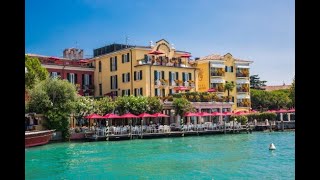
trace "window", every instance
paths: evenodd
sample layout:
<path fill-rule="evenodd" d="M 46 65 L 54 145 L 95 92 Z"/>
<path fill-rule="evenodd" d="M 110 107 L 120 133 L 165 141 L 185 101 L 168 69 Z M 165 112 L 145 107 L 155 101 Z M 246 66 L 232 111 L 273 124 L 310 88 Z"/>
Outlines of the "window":
<path fill-rule="evenodd" d="M 118 87 L 117 79 L 117 75 L 113 76 L 110 76 L 110 83 L 111 89 L 117 89 Z"/>
<path fill-rule="evenodd" d="M 183 72 L 182 76 L 183 74 L 183 82 L 190 80 L 191 80 L 191 73 L 185 73 Z"/>
<path fill-rule="evenodd" d="M 122 82 L 130 82 L 130 73 L 123 73 L 122 76 Z"/>
<path fill-rule="evenodd" d="M 110 71 L 116 71 L 117 69 L 117 56 L 113 57 L 111 57 L 110 60 Z"/>
<path fill-rule="evenodd" d="M 169 72 L 169 82 L 170 86 L 175 85 L 177 85 L 175 83 L 176 77 L 176 73 L 172 72 Z"/>
<path fill-rule="evenodd" d="M 89 79 L 89 74 L 84 74 L 84 85 L 89 85 L 90 83 L 90 79 L 89 81 L 90 77 Z"/>
<path fill-rule="evenodd" d="M 102 84 L 99 84 L 99 96 L 102 96 Z"/>
<path fill-rule="evenodd" d="M 233 72 L 233 66 L 225 66 L 225 72 Z"/>
<path fill-rule="evenodd" d="M 58 77 L 58 73 L 56 72 L 51 72 L 51 77 L 53 78 L 57 78 Z"/>
<path fill-rule="evenodd" d="M 138 71 L 134 71 L 134 78 L 135 82 L 137 80 L 142 80 L 142 70 Z"/>
<path fill-rule="evenodd" d="M 77 83 L 77 74 L 71 73 L 67 73 L 67 78 L 69 82 L 73 84 Z"/>
<path fill-rule="evenodd" d="M 122 96 L 130 96 L 130 89 L 124 89 L 126 90 L 122 90 Z"/>
<path fill-rule="evenodd" d="M 102 69 L 101 65 L 101 61 L 99 61 L 99 72 L 101 72 L 101 67 Z"/>
<path fill-rule="evenodd" d="M 134 91 L 134 95 L 137 96 L 142 96 L 143 94 L 143 88 L 135 88 Z"/>
<path fill-rule="evenodd" d="M 130 62 L 129 55 L 129 53 L 125 54 L 123 54 L 122 57 L 122 63 Z"/>
<path fill-rule="evenodd" d="M 161 89 L 157 88 L 155 90 L 155 96 L 160 96 L 160 90 Z"/>

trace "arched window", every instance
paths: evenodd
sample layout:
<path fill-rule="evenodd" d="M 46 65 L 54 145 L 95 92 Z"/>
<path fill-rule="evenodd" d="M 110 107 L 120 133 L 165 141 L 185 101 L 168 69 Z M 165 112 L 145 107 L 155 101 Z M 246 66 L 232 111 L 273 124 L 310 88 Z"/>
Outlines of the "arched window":
<path fill-rule="evenodd" d="M 99 61 L 99 72 L 101 72 L 101 61 Z"/>

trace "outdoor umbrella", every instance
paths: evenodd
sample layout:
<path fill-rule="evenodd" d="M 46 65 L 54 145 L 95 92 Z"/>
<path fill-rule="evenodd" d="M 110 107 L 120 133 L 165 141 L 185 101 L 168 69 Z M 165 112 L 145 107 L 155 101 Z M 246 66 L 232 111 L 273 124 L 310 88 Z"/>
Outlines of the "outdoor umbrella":
<path fill-rule="evenodd" d="M 107 113 L 109 114 L 105 114 L 103 117 L 106 119 L 117 119 L 121 118 L 119 115 L 111 113 Z"/>
<path fill-rule="evenodd" d="M 159 51 L 155 50 L 157 51 L 152 51 L 147 54 L 151 54 L 156 55 L 163 54 L 165 54 L 163 52 Z"/>
<path fill-rule="evenodd" d="M 191 55 L 187 53 L 184 54 L 179 57 L 186 58 L 188 58 L 189 61 L 189 57 L 191 57 Z M 186 66 L 187 61 L 186 59 L 185 64 Z"/>
<path fill-rule="evenodd" d="M 295 112 L 295 111 L 294 107 L 293 109 L 289 109 L 288 112 Z"/>
<path fill-rule="evenodd" d="M 275 112 L 280 113 L 287 113 L 289 111 L 285 109 L 281 109 Z"/>
<path fill-rule="evenodd" d="M 160 118 L 163 117 L 170 117 L 170 116 L 160 113 L 156 113 L 152 114 L 154 117 L 159 118 L 160 116 Z M 160 119 L 158 119 L 158 120 L 159 120 Z"/>
<path fill-rule="evenodd" d="M 142 121 L 143 121 L 144 118 L 152 117 L 156 117 L 155 116 L 147 113 L 141 113 L 143 114 L 139 114 L 138 117 L 142 118 Z M 142 126 L 142 122 L 141 123 Z"/>
<path fill-rule="evenodd" d="M 211 88 L 206 91 L 208 92 L 216 92 L 216 89 L 215 88 Z"/>
<path fill-rule="evenodd" d="M 130 118 L 130 119 L 134 118 L 138 118 L 139 117 L 131 113 L 127 113 L 119 117 L 122 118 Z M 131 120 L 130 127 L 130 131 L 131 137 L 132 139 L 132 122 Z"/>
<path fill-rule="evenodd" d="M 88 119 L 89 119 L 89 128 L 90 126 L 90 119 L 104 119 L 104 117 L 96 114 L 92 114 L 84 117 Z"/>

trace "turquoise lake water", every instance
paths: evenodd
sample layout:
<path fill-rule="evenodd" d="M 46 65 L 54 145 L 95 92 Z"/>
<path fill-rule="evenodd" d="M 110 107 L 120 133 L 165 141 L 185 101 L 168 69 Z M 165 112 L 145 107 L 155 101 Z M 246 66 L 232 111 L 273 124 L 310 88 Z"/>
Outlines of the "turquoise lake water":
<path fill-rule="evenodd" d="M 132 140 L 112 142 L 105 141 L 97 142 L 57 143 L 25 149 L 25 175 L 26 179 L 218 179 L 270 179 L 274 180 L 279 179 L 295 179 L 295 132 L 254 132 L 250 134 L 220 135 L 214 135 L 174 138 L 151 139 L 145 140 Z M 274 143 L 277 149 L 273 152 L 268 149 L 270 143 Z"/>

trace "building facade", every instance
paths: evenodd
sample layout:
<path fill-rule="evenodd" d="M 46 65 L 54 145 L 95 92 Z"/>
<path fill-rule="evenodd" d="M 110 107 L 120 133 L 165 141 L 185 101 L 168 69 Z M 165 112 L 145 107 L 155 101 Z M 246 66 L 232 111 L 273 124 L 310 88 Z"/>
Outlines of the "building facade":
<path fill-rule="evenodd" d="M 93 96 L 94 94 L 94 71 L 95 69 L 92 62 L 90 60 L 86 60 L 80 59 L 72 60 L 68 58 L 62 58 L 46 56 L 34 54 L 25 54 L 30 57 L 35 57 L 39 59 L 43 67 L 45 67 L 48 71 L 51 77 L 56 77 L 60 76 L 61 79 L 66 79 L 70 82 L 76 85 L 78 92 L 80 95 L 89 96 Z"/>
<path fill-rule="evenodd" d="M 227 96 L 227 91 L 224 90 L 224 87 L 227 82 L 232 82 L 236 87 L 230 92 L 231 100 L 233 103 L 232 110 L 249 110 L 251 106 L 250 95 L 250 84 L 249 73 L 250 65 L 253 61 L 242 60 L 235 58 L 229 53 L 227 54 L 223 56 L 215 54 L 203 57 L 196 61 L 198 65 L 197 64 L 197 68 L 199 68 L 198 79 L 198 88 L 199 92 L 206 92 L 210 90 L 214 89 L 218 96 L 223 97 Z"/>
<path fill-rule="evenodd" d="M 181 92 L 178 90 L 189 91 L 197 91 L 197 70 L 193 63 L 185 56 L 189 52 L 176 50 L 168 41 L 162 39 L 153 44 L 151 41 L 150 46 L 134 46 L 119 44 L 114 44 L 99 48 L 94 50 L 95 75 L 95 97 L 104 96 L 108 95 L 113 97 L 127 95 L 157 96 L 164 97 L 174 93 Z"/>

